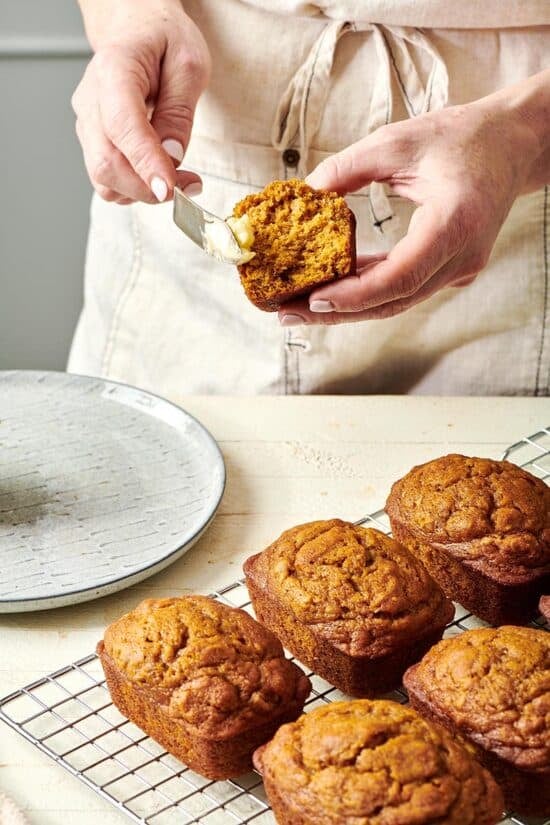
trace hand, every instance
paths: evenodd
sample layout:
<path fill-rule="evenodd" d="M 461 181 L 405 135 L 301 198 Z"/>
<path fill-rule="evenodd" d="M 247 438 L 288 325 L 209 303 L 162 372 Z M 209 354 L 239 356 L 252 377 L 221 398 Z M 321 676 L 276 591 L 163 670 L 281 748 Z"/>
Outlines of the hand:
<path fill-rule="evenodd" d="M 200 31 L 183 11 L 179 0 L 118 0 L 114 3 L 103 0 L 80 0 L 88 32 L 95 54 L 73 96 L 72 105 L 77 116 L 76 129 L 83 150 L 86 167 L 93 186 L 103 199 L 123 204 L 139 201 L 154 203 L 172 197 L 175 183 L 184 188 L 191 185 L 193 194 L 200 192 L 200 177 L 193 173 L 176 170 L 184 155 L 190 136 L 196 103 L 208 80 L 210 69 L 209 52 Z"/>
<path fill-rule="evenodd" d="M 380 256 L 362 256 L 358 258 L 357 274 L 313 291 L 308 298 L 290 302 L 278 312 L 282 324 L 330 324 L 391 317 L 428 298 L 444 287 L 466 287 L 486 265 L 498 233 L 516 197 L 530 187 L 533 169 L 541 152 L 540 140 L 529 122 L 500 93 L 474 103 L 450 108 L 386 126 L 320 164 L 307 179 L 312 186 L 344 193 L 353 192 L 373 181 L 385 181 L 394 192 L 418 204 L 410 223 L 407 235 L 380 261 Z"/>

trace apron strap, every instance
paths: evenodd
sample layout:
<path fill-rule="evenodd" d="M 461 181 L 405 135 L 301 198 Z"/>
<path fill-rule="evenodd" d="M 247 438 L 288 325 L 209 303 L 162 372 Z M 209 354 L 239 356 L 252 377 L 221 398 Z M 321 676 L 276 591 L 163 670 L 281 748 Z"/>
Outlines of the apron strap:
<path fill-rule="evenodd" d="M 324 28 L 310 50 L 305 60 L 292 77 L 277 107 L 271 137 L 274 148 L 282 152 L 298 143 L 300 158 L 296 174 L 306 176 L 309 146 L 321 123 L 330 87 L 330 79 L 338 40 L 349 31 L 371 31 L 373 35 L 378 65 L 373 87 L 367 127 L 368 133 L 392 121 L 393 108 L 392 75 L 395 79 L 406 109 L 410 117 L 435 109 L 443 108 L 448 100 L 448 72 L 442 57 L 421 29 L 406 27 L 392 27 L 348 21 L 330 21 Z M 393 212 L 383 184 L 374 181 L 370 186 L 370 197 L 375 226 L 381 227 L 384 221 L 392 217 Z M 411 54 L 411 46 L 428 54 L 433 61 L 425 87 L 421 80 Z"/>
<path fill-rule="evenodd" d="M 351 23 L 338 21 L 333 21 L 327 24 L 313 45 L 306 59 L 293 76 L 279 103 L 273 124 L 271 137 L 274 148 L 283 152 L 298 141 L 300 159 L 296 173 L 303 177 L 307 172 L 307 157 L 311 140 L 318 130 L 324 110 L 330 87 L 330 78 L 337 42 L 343 34 L 351 29 Z"/>

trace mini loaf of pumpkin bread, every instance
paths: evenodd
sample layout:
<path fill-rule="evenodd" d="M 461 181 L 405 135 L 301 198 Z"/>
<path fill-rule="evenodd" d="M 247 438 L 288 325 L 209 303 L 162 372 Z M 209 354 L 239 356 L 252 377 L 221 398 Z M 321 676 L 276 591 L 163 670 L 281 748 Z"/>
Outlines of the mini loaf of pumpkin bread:
<path fill-rule="evenodd" d="M 550 583 L 550 490 L 544 482 L 509 462 L 453 455 L 448 455 L 416 467 L 393 486 L 386 505 L 394 536 L 422 561 L 449 597 L 491 624 L 522 623 L 536 615 L 538 599 Z"/>
<path fill-rule="evenodd" d="M 273 631 L 296 657 L 313 671 L 350 696 L 370 696 L 385 692 L 399 685 L 403 673 L 408 666 L 419 659 L 442 636 L 445 626 L 453 618 L 454 608 L 420 562 L 396 542 L 381 532 L 335 519 L 301 525 L 286 531 L 265 551 L 246 560 L 244 567 L 246 582 L 258 620 Z"/>
<path fill-rule="evenodd" d="M 476 748 L 478 758 L 491 772 L 503 790 L 507 806 L 516 812 L 546 816 L 550 815 L 550 634 L 543 630 L 513 626 L 503 626 L 497 629 L 486 628 L 469 631 L 441 642 L 428 652 L 422 661 L 408 669 L 404 680 L 412 705 L 427 718 L 443 724 L 454 734 L 460 734 Z"/>
<path fill-rule="evenodd" d="M 263 777 L 268 798 L 279 825 L 434 825 L 492 825 L 500 821 L 503 809 L 502 794 L 489 773 L 481 767 L 467 748 L 439 726 L 426 721 L 412 709 L 389 701 L 360 700 L 333 703 L 305 714 L 296 721 L 280 728 L 271 741 L 256 752 L 254 762 Z"/>
<path fill-rule="evenodd" d="M 246 216 L 253 257 L 238 267 L 241 281 L 248 299 L 263 311 L 276 311 L 283 303 L 311 291 L 314 287 L 355 273 L 356 258 L 355 249 L 355 217 L 342 197 L 332 192 L 314 190 L 301 180 L 291 179 L 284 181 L 273 181 L 260 192 L 247 196 L 234 207 L 233 218 L 238 220 Z"/>
<path fill-rule="evenodd" d="M 228 607 L 202 595 L 182 598 L 149 599 L 108 627 L 98 650 L 113 702 L 123 714 L 193 770 L 210 778 L 221 779 L 239 775 L 251 769 L 253 750 L 271 737 L 281 723 L 297 718 L 310 690 L 310 682 L 298 667 L 285 658 L 280 642 L 244 611 Z"/>

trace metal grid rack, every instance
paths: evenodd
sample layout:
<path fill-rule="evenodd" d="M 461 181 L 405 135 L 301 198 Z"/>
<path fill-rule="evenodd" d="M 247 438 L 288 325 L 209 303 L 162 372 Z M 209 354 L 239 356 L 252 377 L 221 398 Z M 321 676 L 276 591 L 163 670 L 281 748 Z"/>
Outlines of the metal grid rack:
<path fill-rule="evenodd" d="M 259 775 L 254 772 L 233 780 L 211 781 L 193 772 L 172 756 L 119 713 L 111 702 L 99 660 L 93 653 L 32 683 L 0 700 L 0 718 L 56 762 L 137 823 L 144 825 L 230 825 L 234 823 L 261 825 L 275 825 Z M 509 447 L 504 455 L 545 480 L 550 474 L 550 429 L 545 429 Z M 252 611 L 244 581 L 236 581 L 212 595 L 226 604 Z M 345 697 L 321 678 L 308 672 L 314 687 L 305 710 Z M 457 604 L 455 619 L 444 632 L 446 637 L 486 624 Z M 389 533 L 389 522 L 383 510 L 362 518 L 358 523 Z M 532 819 L 509 814 L 500 825 L 550 825 L 550 820 Z M 403 703 L 407 701 L 405 691 L 395 690 L 385 696 Z M 550 630 L 540 618 L 533 626 Z"/>
<path fill-rule="evenodd" d="M 504 459 L 512 461 L 543 480 L 547 481 L 550 475 L 550 427 L 546 427 L 535 433 L 520 440 L 507 448 L 503 456 Z"/>

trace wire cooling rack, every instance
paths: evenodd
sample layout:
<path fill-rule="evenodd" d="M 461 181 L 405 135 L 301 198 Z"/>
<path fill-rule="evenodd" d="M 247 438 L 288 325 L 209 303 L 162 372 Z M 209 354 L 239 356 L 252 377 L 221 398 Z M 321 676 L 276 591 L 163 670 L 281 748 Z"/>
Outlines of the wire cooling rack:
<path fill-rule="evenodd" d="M 0 700 L 0 718 L 39 749 L 134 821 L 143 825 L 229 825 L 234 824 L 275 825 L 259 775 L 254 772 L 233 780 L 211 781 L 193 772 L 172 756 L 119 713 L 111 702 L 99 660 L 93 653 L 38 680 Z M 550 429 L 545 429 L 510 446 L 504 455 L 544 480 L 550 475 Z M 247 589 L 241 579 L 211 594 L 225 604 L 252 612 Z M 322 679 L 308 671 L 313 688 L 305 710 L 346 697 Z M 455 619 L 445 630 L 445 638 L 486 624 L 457 604 Z M 389 520 L 382 509 L 363 518 L 357 523 L 390 533 Z M 511 812 L 499 825 L 550 825 L 550 820 L 519 817 Z M 403 703 L 408 700 L 405 691 L 395 690 L 384 697 Z M 538 619 L 532 626 L 549 630 L 544 620 Z"/>
<path fill-rule="evenodd" d="M 503 456 L 504 459 L 512 461 L 527 470 L 532 474 L 546 481 L 547 481 L 550 475 L 550 427 L 542 429 L 536 433 L 520 440 L 507 448 Z"/>

